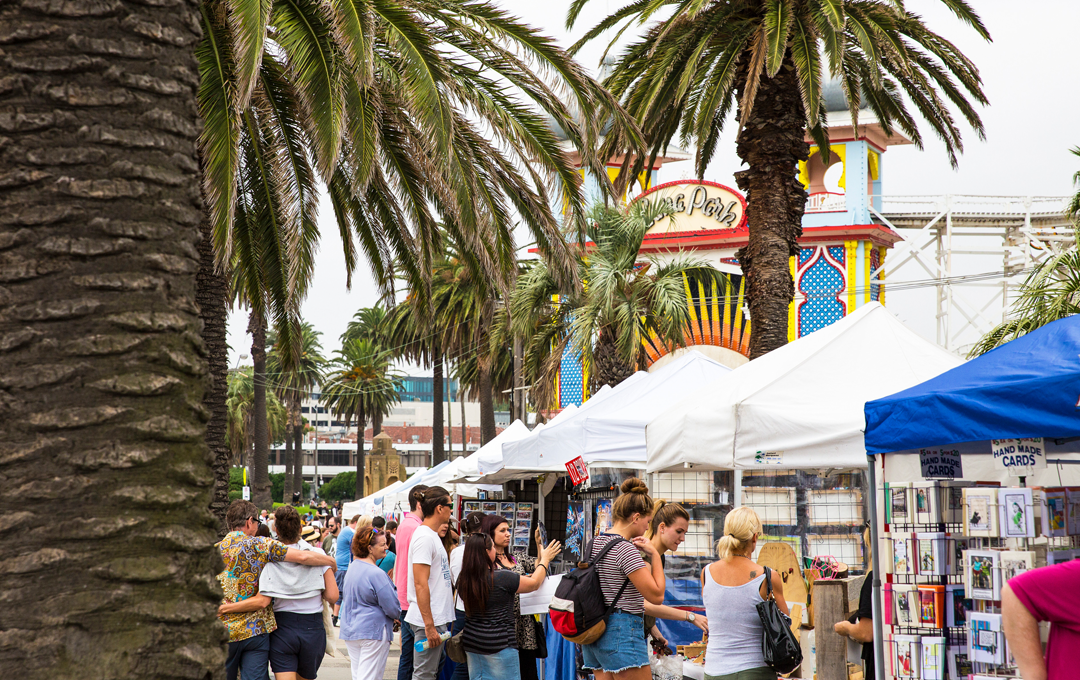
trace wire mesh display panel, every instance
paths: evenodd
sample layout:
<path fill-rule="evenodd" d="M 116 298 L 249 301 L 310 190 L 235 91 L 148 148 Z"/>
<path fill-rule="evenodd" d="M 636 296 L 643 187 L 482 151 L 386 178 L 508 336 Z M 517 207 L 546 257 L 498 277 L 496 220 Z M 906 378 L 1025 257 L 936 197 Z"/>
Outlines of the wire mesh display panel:
<path fill-rule="evenodd" d="M 758 550 L 767 542 L 782 542 L 791 545 L 800 561 L 807 568 L 814 557 L 832 558 L 847 565 L 850 575 L 861 574 L 869 569 L 868 553 L 862 539 L 867 514 L 866 503 L 866 475 L 861 472 L 844 472 L 825 475 L 796 470 L 755 470 L 742 472 L 741 504 L 754 508 L 762 522 L 765 534 L 758 539 Z"/>

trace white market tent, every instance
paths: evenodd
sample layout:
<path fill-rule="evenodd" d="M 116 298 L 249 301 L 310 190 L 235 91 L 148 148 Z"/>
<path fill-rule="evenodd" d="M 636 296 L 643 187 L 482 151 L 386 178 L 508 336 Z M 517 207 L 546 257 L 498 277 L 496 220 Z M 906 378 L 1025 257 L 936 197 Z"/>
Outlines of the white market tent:
<path fill-rule="evenodd" d="M 696 352 L 691 351 L 652 373 L 638 372 L 606 393 L 602 390 L 567 418 L 554 420 L 543 430 L 525 439 L 504 446 L 504 472 L 562 472 L 567 463 L 581 455 L 587 464 L 615 467 L 644 468 L 646 460 L 645 427 L 660 407 L 674 402 L 690 391 L 730 373 L 731 369 Z"/>
<path fill-rule="evenodd" d="M 868 467 L 863 439 L 865 402 L 909 388 L 963 363 L 961 359 L 910 331 L 878 302 L 870 302 L 833 324 L 771 352 L 702 387 L 654 419 L 647 427 L 648 472 L 694 469 L 844 469 Z"/>
<path fill-rule="evenodd" d="M 523 438 L 530 434 L 530 430 L 519 418 L 487 443 L 471 454 L 463 458 L 456 471 L 456 477 L 450 479 L 449 482 L 474 482 L 482 475 L 481 466 L 481 461 L 498 460 L 501 467 L 502 453 L 502 448 L 505 443 Z M 542 423 L 536 427 L 543 427 Z"/>
<path fill-rule="evenodd" d="M 357 500 L 344 503 L 342 507 L 342 515 L 345 517 L 351 517 L 357 514 L 375 514 L 377 507 L 375 500 L 377 497 L 381 498 L 387 494 L 391 493 L 405 484 L 405 480 L 399 480 L 367 496 Z"/>

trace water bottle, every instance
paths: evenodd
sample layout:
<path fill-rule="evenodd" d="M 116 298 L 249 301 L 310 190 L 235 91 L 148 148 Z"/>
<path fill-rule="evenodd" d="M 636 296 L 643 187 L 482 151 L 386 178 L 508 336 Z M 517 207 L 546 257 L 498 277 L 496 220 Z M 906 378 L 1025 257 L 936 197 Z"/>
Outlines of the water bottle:
<path fill-rule="evenodd" d="M 426 651 L 430 648 L 428 639 L 420 640 L 415 643 L 414 648 L 416 652 L 422 652 Z M 443 643 L 451 637 L 451 631 L 445 631 L 440 635 L 440 639 Z"/>

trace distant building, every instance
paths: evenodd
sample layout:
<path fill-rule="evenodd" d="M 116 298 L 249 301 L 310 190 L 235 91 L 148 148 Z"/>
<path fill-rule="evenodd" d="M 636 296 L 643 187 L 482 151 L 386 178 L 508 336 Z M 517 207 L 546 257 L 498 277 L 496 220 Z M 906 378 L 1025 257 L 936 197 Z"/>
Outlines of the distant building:
<path fill-rule="evenodd" d="M 401 402 L 433 402 L 433 377 L 409 376 L 402 380 L 399 395 Z M 455 401 L 458 390 L 457 380 L 450 378 L 444 378 L 443 402 L 450 394 L 450 400 Z"/>

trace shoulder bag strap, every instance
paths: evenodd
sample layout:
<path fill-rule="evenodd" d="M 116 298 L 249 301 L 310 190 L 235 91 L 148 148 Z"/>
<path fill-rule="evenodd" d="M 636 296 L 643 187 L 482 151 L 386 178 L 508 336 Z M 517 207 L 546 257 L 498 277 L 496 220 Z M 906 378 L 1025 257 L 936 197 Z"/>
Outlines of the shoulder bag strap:
<path fill-rule="evenodd" d="M 767 593 L 765 599 L 766 601 L 771 600 L 775 600 L 773 592 L 773 587 L 771 583 L 771 573 L 769 567 L 765 566 L 764 569 L 765 580 L 767 585 Z"/>

